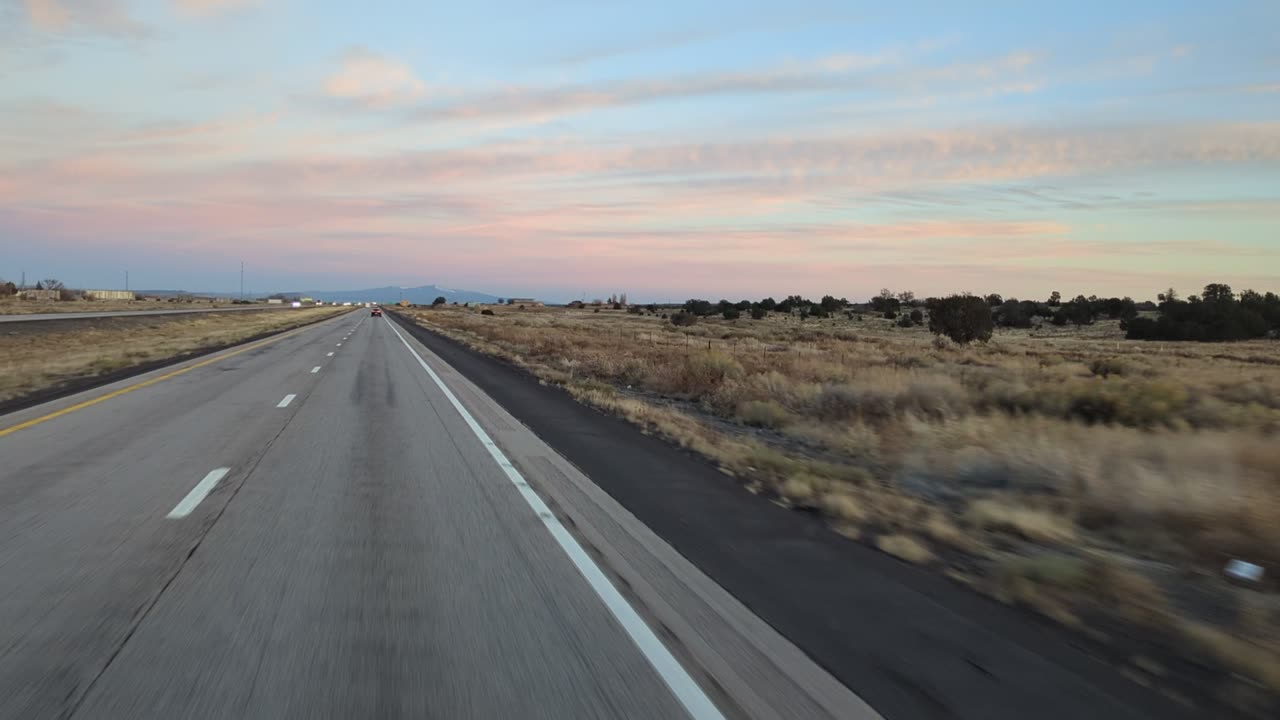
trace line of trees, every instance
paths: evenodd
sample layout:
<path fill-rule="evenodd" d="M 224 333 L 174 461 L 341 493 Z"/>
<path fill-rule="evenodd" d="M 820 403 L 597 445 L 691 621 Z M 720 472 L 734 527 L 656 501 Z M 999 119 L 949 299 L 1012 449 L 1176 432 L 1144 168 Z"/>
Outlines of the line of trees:
<path fill-rule="evenodd" d="M 1125 321 L 1126 337 L 1130 339 L 1210 342 L 1251 339 L 1280 334 L 1280 297 L 1273 292 L 1261 293 L 1247 289 L 1237 296 L 1228 284 L 1215 283 L 1207 285 L 1199 296 L 1193 295 L 1183 301 L 1173 289 L 1159 295 L 1159 318 L 1137 317 Z"/>
<path fill-rule="evenodd" d="M 1226 341 L 1280 335 L 1280 296 L 1248 290 L 1236 295 L 1228 285 L 1216 283 L 1206 286 L 1202 294 L 1181 299 L 1172 288 L 1158 295 L 1159 303 L 1137 302 L 1129 297 L 1078 296 L 1064 301 L 1061 292 L 1055 291 L 1044 301 L 1024 300 L 993 294 L 983 296 L 962 294 L 919 301 L 911 291 L 895 292 L 885 288 L 862 307 L 906 327 L 924 324 L 927 311 L 929 330 L 962 343 L 989 340 L 995 327 L 1032 328 L 1039 321 L 1059 325 L 1090 325 L 1102 318 L 1119 320 L 1129 339 L 1150 340 Z M 718 315 L 732 321 L 748 313 L 753 320 L 763 319 L 770 312 L 798 314 L 800 318 L 823 318 L 845 312 L 852 316 L 855 305 L 843 298 L 826 295 L 816 302 L 799 295 L 791 295 L 779 301 L 769 296 L 758 301 L 741 301 L 690 299 L 670 319 L 676 325 L 692 325 L 700 318 Z"/>
<path fill-rule="evenodd" d="M 780 301 L 768 296 L 759 301 L 742 300 L 735 303 L 724 299 L 716 303 L 702 299 L 689 299 L 682 306 L 680 311 L 695 317 L 707 317 L 719 314 L 727 319 L 736 319 L 748 312 L 753 319 L 762 319 L 770 312 L 777 312 L 787 314 L 798 313 L 802 319 L 810 317 L 823 318 L 829 317 L 847 309 L 852 305 L 847 299 L 826 295 L 816 302 L 799 295 L 791 295 Z"/>

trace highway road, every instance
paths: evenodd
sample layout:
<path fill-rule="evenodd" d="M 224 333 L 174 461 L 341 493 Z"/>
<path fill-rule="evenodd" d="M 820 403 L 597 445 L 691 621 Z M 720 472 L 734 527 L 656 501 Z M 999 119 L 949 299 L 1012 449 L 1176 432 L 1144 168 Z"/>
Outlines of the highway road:
<path fill-rule="evenodd" d="M 677 553 L 488 397 L 395 323 L 360 311 L 0 418 L 0 718 L 877 718 L 872 709 Z"/>
<path fill-rule="evenodd" d="M 231 307 L 152 310 L 132 311 L 76 312 L 9 314 L 0 315 L 0 323 L 12 323 L 56 320 L 89 319 L 121 317 L 170 315 L 205 313 L 238 312 L 290 309 L 283 306 L 254 305 Z"/>

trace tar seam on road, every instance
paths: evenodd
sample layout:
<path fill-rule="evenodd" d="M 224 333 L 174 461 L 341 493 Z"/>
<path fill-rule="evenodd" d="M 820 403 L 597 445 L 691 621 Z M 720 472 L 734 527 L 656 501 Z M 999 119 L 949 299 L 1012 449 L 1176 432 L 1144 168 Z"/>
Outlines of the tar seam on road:
<path fill-rule="evenodd" d="M 229 468 L 223 467 L 210 471 L 174 508 L 166 517 L 170 519 L 179 519 L 184 518 L 190 514 L 216 486 L 219 481 L 229 472 Z"/>
<path fill-rule="evenodd" d="M 564 527 L 487 433 L 477 422 L 439 376 L 404 338 L 391 320 L 387 319 L 388 325 L 422 368 L 435 383 L 544 524 L 546 528 L 657 673 L 694 720 L 723 720 L 722 714 L 641 617 L 619 592 L 571 534 Z"/>
<path fill-rule="evenodd" d="M 296 398 L 296 394 L 288 394 L 275 406 L 278 408 L 285 408 L 289 406 L 292 401 Z"/>
<path fill-rule="evenodd" d="M 267 345 L 294 335 L 313 326 L 306 326 L 288 331 L 254 344 L 247 345 L 232 352 L 216 356 L 188 366 L 105 394 L 62 409 L 0 430 L 0 439 L 16 432 L 106 401 L 186 373 Z"/>

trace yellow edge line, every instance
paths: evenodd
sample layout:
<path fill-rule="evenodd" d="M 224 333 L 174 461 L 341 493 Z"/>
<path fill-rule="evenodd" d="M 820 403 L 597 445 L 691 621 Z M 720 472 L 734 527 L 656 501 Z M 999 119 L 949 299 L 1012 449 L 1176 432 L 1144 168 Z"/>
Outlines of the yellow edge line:
<path fill-rule="evenodd" d="M 253 343 L 228 353 L 204 360 L 191 365 L 108 393 L 53 412 L 0 430 L 0 438 L 11 434 L 126 394 L 158 383 L 163 381 L 258 348 L 280 340 L 296 333 L 314 326 L 314 323 L 303 327 L 292 329 L 274 337 Z"/>

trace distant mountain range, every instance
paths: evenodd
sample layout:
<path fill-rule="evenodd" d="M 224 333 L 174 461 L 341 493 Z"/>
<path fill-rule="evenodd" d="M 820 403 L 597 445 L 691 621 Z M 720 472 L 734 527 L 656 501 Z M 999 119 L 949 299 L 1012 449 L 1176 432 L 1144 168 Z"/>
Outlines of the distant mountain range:
<path fill-rule="evenodd" d="M 468 303 L 494 303 L 498 300 L 497 296 L 471 291 L 445 288 L 432 285 L 404 288 L 392 286 L 360 290 L 340 291 L 309 291 L 286 294 L 308 297 L 327 302 L 372 302 L 382 304 L 393 304 L 403 299 L 415 304 L 431 304 L 435 298 L 442 296 L 449 302 Z"/>

